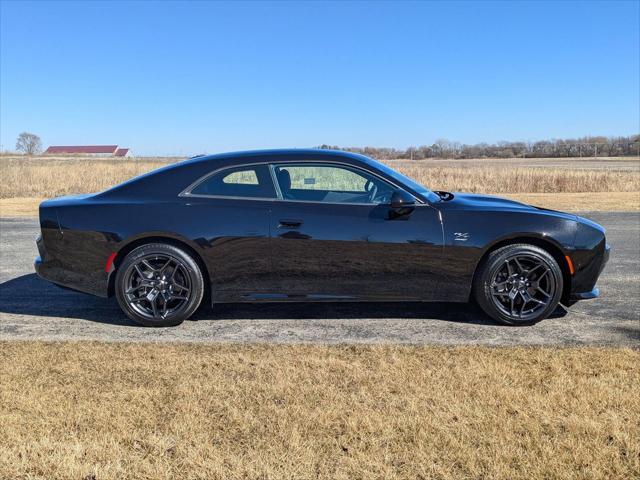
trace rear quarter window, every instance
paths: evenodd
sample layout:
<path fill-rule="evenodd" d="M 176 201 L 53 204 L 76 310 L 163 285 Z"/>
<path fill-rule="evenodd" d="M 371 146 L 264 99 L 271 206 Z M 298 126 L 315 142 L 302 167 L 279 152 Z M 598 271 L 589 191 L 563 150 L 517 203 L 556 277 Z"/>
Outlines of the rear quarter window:
<path fill-rule="evenodd" d="M 221 171 L 213 174 L 205 179 L 191 190 L 191 195 L 197 195 L 223 197 L 258 198 L 276 198 L 276 194 L 269 170 L 267 165 L 257 165 L 255 166 L 245 166 L 227 169 Z"/>

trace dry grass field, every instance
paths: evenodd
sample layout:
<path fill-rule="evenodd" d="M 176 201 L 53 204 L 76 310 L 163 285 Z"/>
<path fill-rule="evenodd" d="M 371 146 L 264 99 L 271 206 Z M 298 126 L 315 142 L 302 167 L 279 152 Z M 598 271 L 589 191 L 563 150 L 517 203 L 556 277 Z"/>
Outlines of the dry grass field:
<path fill-rule="evenodd" d="M 147 345 L 138 344 L 13 342 L 0 345 L 0 478 L 155 479 L 161 478 L 256 479 L 295 478 L 349 479 L 358 478 L 460 479 L 465 478 L 516 479 L 547 478 L 624 479 L 640 477 L 640 396 L 636 395 L 640 378 L 640 351 L 627 349 L 459 348 L 395 346 Z"/>
<path fill-rule="evenodd" d="M 537 205 L 550 208 L 594 210 L 603 209 L 626 210 L 640 210 L 640 160 L 636 158 L 624 159 L 603 159 L 596 163 L 591 159 L 550 159 L 472 160 L 388 161 L 391 166 L 435 190 L 478 192 L 509 196 L 517 200 L 528 201 L 529 194 L 541 194 Z M 130 160 L 101 159 L 77 157 L 44 157 L 26 158 L 5 156 L 0 158 L 0 170 L 3 180 L 0 187 L 0 215 L 36 215 L 38 203 L 43 199 L 67 194 L 97 192 L 135 176 L 179 160 L 174 158 L 150 158 Z M 591 192 L 599 195 L 590 197 Z M 605 202 L 602 206 L 597 201 Z"/>
<path fill-rule="evenodd" d="M 640 368 L 640 351 L 625 349 L 490 348 L 409 346 L 216 345 L 0 342 L 0 479 L 155 479 L 159 478 L 256 479 L 297 478 L 344 479 L 363 478 L 418 479 L 640 478 Z M 640 161 L 630 159 L 585 163 L 560 159 L 512 160 L 389 162 L 393 167 L 435 189 L 495 193 L 544 207 L 568 210 L 640 210 Z M 101 190 L 177 159 L 0 158 L 0 215 L 35 215 L 41 198 Z"/>

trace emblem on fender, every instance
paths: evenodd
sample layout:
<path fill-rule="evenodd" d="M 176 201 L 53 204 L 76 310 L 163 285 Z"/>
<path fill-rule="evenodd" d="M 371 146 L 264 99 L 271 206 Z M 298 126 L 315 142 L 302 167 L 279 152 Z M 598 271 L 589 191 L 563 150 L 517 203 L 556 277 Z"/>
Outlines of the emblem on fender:
<path fill-rule="evenodd" d="M 454 235 L 455 238 L 453 239 L 456 241 L 461 241 L 466 242 L 469 238 L 469 233 L 465 232 L 455 232 Z"/>

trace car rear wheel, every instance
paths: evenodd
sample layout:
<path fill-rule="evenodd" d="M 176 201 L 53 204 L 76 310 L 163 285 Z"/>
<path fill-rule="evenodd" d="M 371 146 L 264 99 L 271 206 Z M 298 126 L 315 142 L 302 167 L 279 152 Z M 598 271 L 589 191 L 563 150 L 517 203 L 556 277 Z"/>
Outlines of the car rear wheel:
<path fill-rule="evenodd" d="M 554 311 L 560 300 L 563 287 L 563 278 L 561 269 L 555 259 L 545 250 L 537 246 L 526 244 L 514 244 L 500 248 L 490 253 L 478 270 L 474 283 L 474 295 L 481 308 L 491 317 L 498 322 L 509 325 L 532 325 L 544 319 Z"/>
<path fill-rule="evenodd" d="M 201 303 L 204 291 L 204 283 L 202 273 L 196 261 L 185 251 L 175 246 L 161 243 L 154 243 L 138 247 L 128 254 L 117 270 L 115 283 L 117 300 L 124 313 L 135 322 L 144 326 L 161 327 L 176 326 L 191 316 Z"/>

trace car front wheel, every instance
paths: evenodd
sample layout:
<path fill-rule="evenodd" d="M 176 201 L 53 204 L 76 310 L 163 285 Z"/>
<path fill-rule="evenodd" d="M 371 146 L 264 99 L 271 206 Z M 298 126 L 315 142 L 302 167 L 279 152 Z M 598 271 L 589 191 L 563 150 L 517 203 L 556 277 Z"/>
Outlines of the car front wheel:
<path fill-rule="evenodd" d="M 201 303 L 204 291 L 204 283 L 202 273 L 198 265 L 191 255 L 176 246 L 159 243 L 154 243 L 138 247 L 129 253 L 117 270 L 115 283 L 117 300 L 124 313 L 135 322 L 145 326 L 159 327 L 176 326 L 192 315 Z"/>
<path fill-rule="evenodd" d="M 536 246 L 527 244 L 515 244 L 503 247 L 491 252 L 479 268 L 474 281 L 474 295 L 481 308 L 496 321 L 509 325 L 532 325 L 544 319 L 554 311 L 560 300 L 563 287 L 563 277 L 561 269 L 555 259 L 545 250 Z"/>

